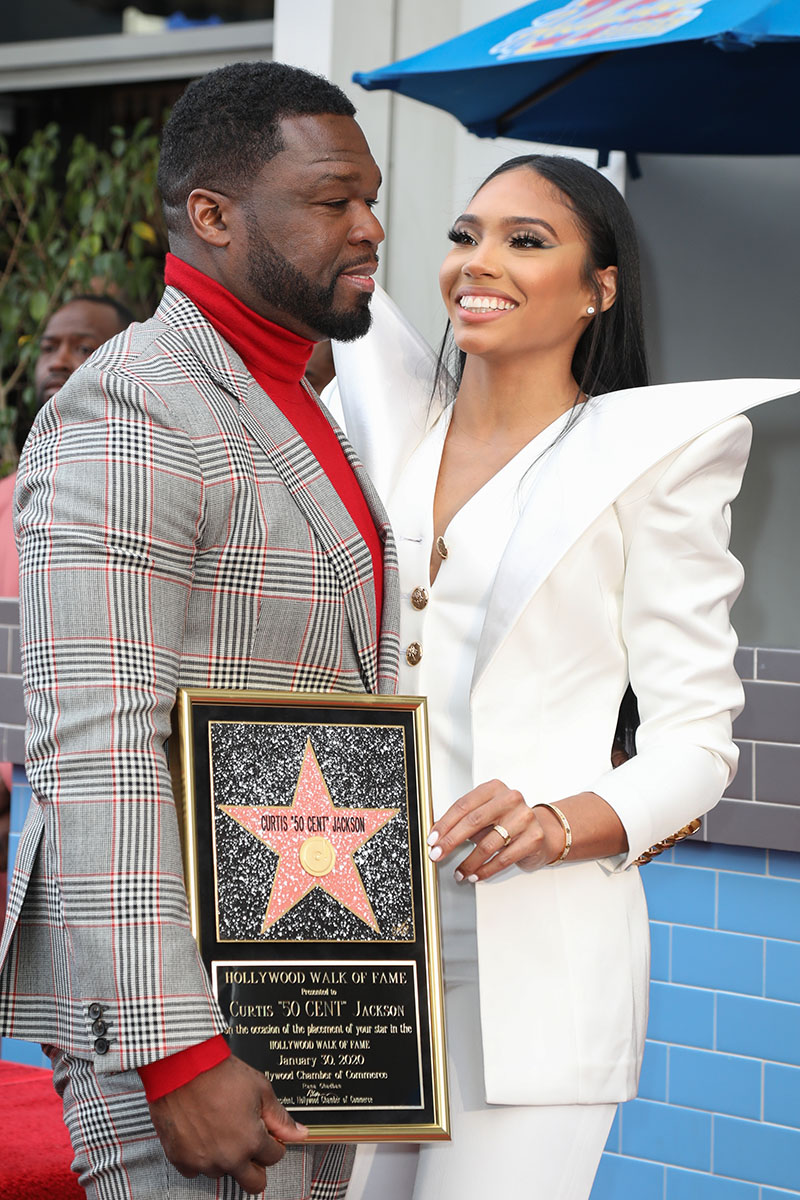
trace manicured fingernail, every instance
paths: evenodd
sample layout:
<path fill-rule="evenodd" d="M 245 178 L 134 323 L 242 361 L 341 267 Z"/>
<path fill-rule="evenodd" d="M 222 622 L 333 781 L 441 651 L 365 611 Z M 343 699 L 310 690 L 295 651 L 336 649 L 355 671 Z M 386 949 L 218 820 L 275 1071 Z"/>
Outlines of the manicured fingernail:
<path fill-rule="evenodd" d="M 479 877 L 475 874 L 471 874 L 473 875 L 468 876 L 468 881 L 473 884 L 477 882 Z"/>
<path fill-rule="evenodd" d="M 463 873 L 459 870 L 454 870 L 454 879 L 459 883 L 463 881 L 464 877 Z"/>
<path fill-rule="evenodd" d="M 439 838 L 439 834 L 437 830 L 432 830 L 427 838 L 427 844 L 431 846 L 435 845 Z"/>
<path fill-rule="evenodd" d="M 437 861 L 441 857 L 442 853 L 441 847 L 437 846 L 429 850 L 429 857 L 431 861 Z"/>

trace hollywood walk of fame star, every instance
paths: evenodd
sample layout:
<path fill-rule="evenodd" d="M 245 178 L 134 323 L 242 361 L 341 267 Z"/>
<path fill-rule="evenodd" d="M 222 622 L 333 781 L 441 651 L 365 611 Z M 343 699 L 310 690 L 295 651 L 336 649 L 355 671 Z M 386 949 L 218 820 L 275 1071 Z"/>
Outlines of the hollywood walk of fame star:
<path fill-rule="evenodd" d="M 399 809 L 353 808 L 334 805 L 311 743 L 308 738 L 291 806 L 219 805 L 222 811 L 280 856 L 261 932 L 265 932 L 315 887 L 320 887 L 379 933 L 379 927 L 352 854 L 398 814 Z"/>

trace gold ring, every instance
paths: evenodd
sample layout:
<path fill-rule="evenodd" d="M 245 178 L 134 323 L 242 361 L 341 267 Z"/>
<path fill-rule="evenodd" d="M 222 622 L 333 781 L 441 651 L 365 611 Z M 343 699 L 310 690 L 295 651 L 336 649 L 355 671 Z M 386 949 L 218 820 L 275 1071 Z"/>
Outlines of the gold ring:
<path fill-rule="evenodd" d="M 512 839 L 506 828 L 499 824 L 494 824 L 492 828 L 504 841 L 504 846 L 508 846 L 508 845 Z"/>

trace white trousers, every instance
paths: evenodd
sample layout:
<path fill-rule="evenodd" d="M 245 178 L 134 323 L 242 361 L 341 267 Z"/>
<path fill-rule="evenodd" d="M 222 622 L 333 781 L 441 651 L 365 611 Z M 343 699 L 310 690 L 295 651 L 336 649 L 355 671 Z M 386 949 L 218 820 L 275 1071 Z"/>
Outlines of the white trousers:
<path fill-rule="evenodd" d="M 508 1200 L 588 1200 L 616 1105 L 497 1108 L 496 1112 L 466 1114 L 463 1123 L 456 1121 L 452 1143 L 425 1146 L 367 1145 L 359 1146 L 346 1200 L 486 1200 L 492 1196 Z"/>
<path fill-rule="evenodd" d="M 359 1146 L 346 1200 L 484 1200 L 495 1197 L 505 1200 L 588 1200 L 617 1105 L 511 1106 L 486 1105 L 484 1095 L 477 983 L 469 982 L 446 988 L 446 1006 L 452 1134 L 452 1141 L 415 1146 L 369 1145 Z"/>

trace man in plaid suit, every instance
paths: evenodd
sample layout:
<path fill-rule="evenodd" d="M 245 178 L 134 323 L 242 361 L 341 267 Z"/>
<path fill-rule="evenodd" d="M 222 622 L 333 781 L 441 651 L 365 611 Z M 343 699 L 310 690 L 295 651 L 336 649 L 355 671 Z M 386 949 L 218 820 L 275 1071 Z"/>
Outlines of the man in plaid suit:
<path fill-rule="evenodd" d="M 124 332 L 96 352 L 42 411 L 26 446 L 16 497 L 21 570 L 23 661 L 29 720 L 28 768 L 35 795 L 20 844 L 0 954 L 0 1023 L 5 1033 L 48 1045 L 82 1184 L 93 1198 L 269 1195 L 270 1200 L 339 1197 L 346 1187 L 352 1155 L 347 1147 L 302 1147 L 303 1132 L 283 1110 L 263 1076 L 231 1056 L 220 1036 L 225 1026 L 190 931 L 176 817 L 165 753 L 176 689 L 185 686 L 392 692 L 396 689 L 398 604 L 394 547 L 382 505 L 348 443 L 301 383 L 303 364 L 320 337 L 352 338 L 364 333 L 382 229 L 371 211 L 381 179 L 346 96 L 325 80 L 279 64 L 253 63 L 224 68 L 190 86 L 165 128 L 159 179 L 170 236 L 166 294 L 153 318 Z"/>

